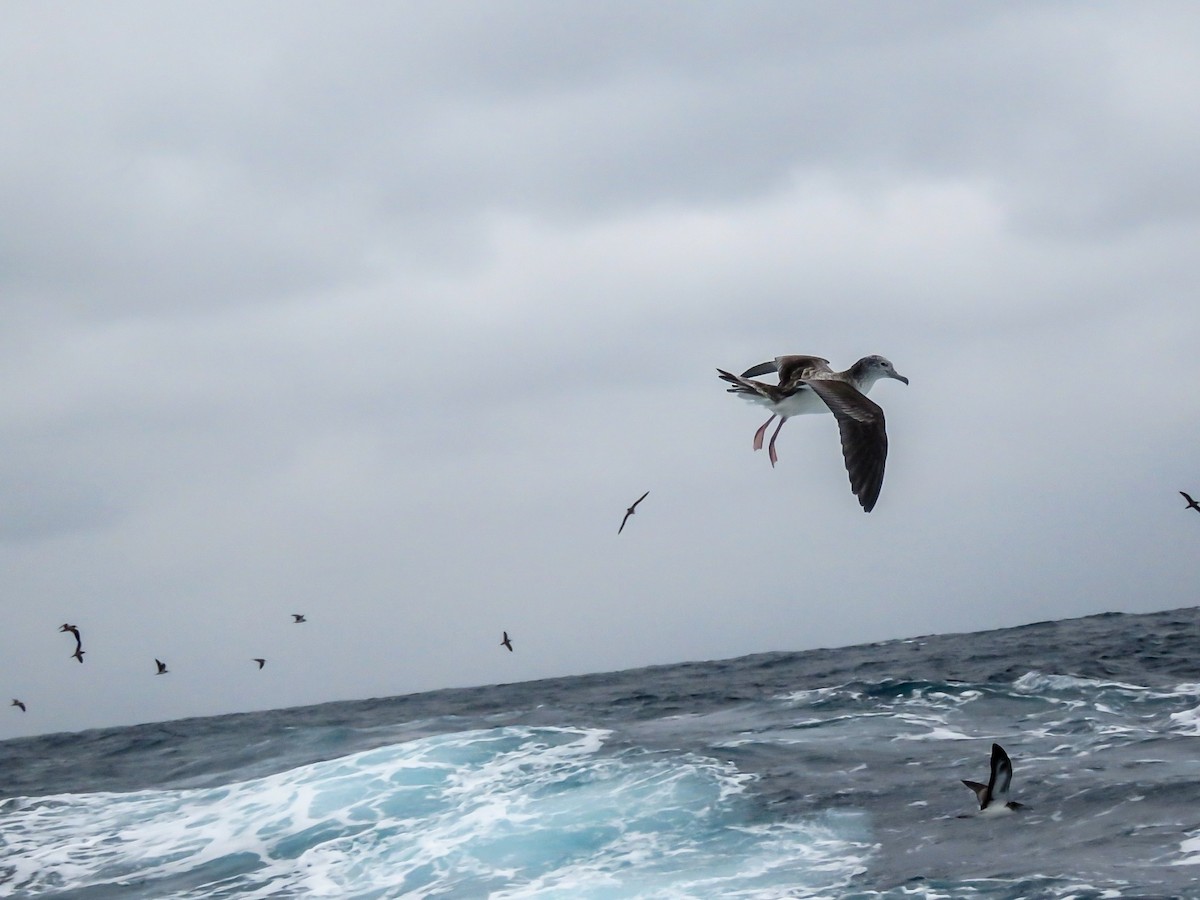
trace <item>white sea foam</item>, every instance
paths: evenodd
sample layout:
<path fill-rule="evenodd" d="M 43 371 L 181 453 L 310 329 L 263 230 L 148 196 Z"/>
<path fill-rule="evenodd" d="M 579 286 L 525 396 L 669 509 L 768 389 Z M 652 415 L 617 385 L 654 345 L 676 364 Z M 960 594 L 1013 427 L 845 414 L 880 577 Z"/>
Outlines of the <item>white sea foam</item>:
<path fill-rule="evenodd" d="M 666 754 L 637 749 L 605 750 L 606 731 L 591 729 L 510 727 L 444 735 L 384 747 L 218 788 L 67 795 L 10 801 L 4 811 L 4 865 L 12 871 L 3 887 L 29 894 L 177 878 L 202 870 L 201 883 L 162 892 L 159 897 L 202 898 L 222 890 L 248 897 L 335 897 L 451 894 L 461 888 L 498 897 L 596 895 L 778 897 L 780 884 L 823 891 L 853 875 L 871 850 L 861 814 L 832 814 L 817 821 L 748 825 L 744 790 L 748 777 L 732 765 L 692 754 Z"/>
<path fill-rule="evenodd" d="M 921 741 L 974 740 L 971 736 L 947 727 L 944 717 L 932 714 L 896 713 L 895 718 L 907 725 L 921 730 L 914 733 L 908 732 L 902 732 L 896 735 L 892 740 Z"/>
<path fill-rule="evenodd" d="M 1184 840 L 1180 843 L 1180 852 L 1184 856 L 1180 859 L 1173 861 L 1172 865 L 1200 865 L 1200 832 L 1193 832 Z"/>
<path fill-rule="evenodd" d="M 1153 693 L 1148 687 L 1113 681 L 1107 681 L 1071 675 L 1049 674 L 1034 671 L 1030 671 L 1015 680 L 1012 686 L 1019 691 L 1027 693 L 1042 693 L 1048 691 L 1112 689 L 1139 694 Z"/>
<path fill-rule="evenodd" d="M 1173 729 L 1176 733 L 1200 736 L 1200 707 L 1198 707 L 1171 713 L 1169 717 L 1173 725 Z"/>

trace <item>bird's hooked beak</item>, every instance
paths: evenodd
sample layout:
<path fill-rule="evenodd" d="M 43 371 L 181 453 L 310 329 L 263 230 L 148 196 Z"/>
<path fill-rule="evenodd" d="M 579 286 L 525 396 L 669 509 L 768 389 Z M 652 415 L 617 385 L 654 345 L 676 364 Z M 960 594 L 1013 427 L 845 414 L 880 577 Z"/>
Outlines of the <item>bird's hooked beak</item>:
<path fill-rule="evenodd" d="M 909 379 L 906 377 L 898 373 L 893 371 L 893 375 L 889 376 L 907 385 L 909 384 Z"/>

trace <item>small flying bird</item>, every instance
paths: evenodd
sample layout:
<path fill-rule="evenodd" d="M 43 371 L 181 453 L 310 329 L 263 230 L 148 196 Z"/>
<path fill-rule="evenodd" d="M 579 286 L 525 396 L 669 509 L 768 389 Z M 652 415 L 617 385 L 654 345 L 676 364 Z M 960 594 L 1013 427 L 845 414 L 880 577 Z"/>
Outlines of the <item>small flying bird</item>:
<path fill-rule="evenodd" d="M 252 662 L 253 661 L 257 663 L 260 670 L 264 667 L 266 660 L 263 658 L 253 658 Z"/>
<path fill-rule="evenodd" d="M 1012 776 L 1012 766 L 1009 757 L 999 744 L 993 743 L 991 752 L 989 781 L 986 785 L 964 779 L 963 784 L 974 791 L 980 805 L 980 812 L 994 813 L 1015 810 L 1021 808 L 1022 804 L 1007 800 Z"/>
<path fill-rule="evenodd" d="M 11 703 L 11 706 L 18 707 L 22 712 L 26 712 L 26 707 L 25 703 L 19 700 L 14 698 Z"/>
<path fill-rule="evenodd" d="M 620 534 L 630 516 L 634 514 L 638 505 L 648 496 L 649 491 L 647 491 L 630 506 L 627 509 L 617 533 Z"/>
<path fill-rule="evenodd" d="M 292 614 L 295 623 L 302 623 L 306 622 L 306 617 L 302 614 Z"/>
<path fill-rule="evenodd" d="M 1200 504 L 1187 493 L 1182 491 L 1179 492 L 1187 502 L 1186 508 L 1194 509 L 1198 512 L 1200 512 Z"/>
<path fill-rule="evenodd" d="M 511 652 L 513 651 L 512 643 L 505 630 L 503 633 L 503 638 L 500 644 L 505 647 Z"/>
<path fill-rule="evenodd" d="M 815 356 L 787 355 L 752 367 L 739 376 L 717 368 L 719 377 L 734 386 L 726 390 L 770 410 L 772 414 L 754 434 L 753 448 L 760 451 L 767 427 L 778 416 L 780 422 L 771 437 L 768 448 L 772 468 L 777 462 L 775 442 L 786 420 L 797 415 L 831 412 L 837 420 L 845 464 L 853 491 L 865 512 L 870 512 L 876 504 L 882 485 L 888 446 L 883 409 L 865 396 L 877 381 L 888 377 L 908 384 L 908 379 L 897 372 L 890 361 L 879 355 L 865 356 L 843 372 L 834 371 L 827 360 Z M 778 372 L 779 383 L 775 385 L 751 379 L 769 372 Z"/>
<path fill-rule="evenodd" d="M 82 663 L 84 651 L 82 649 L 81 637 L 78 628 L 74 625 L 64 623 L 59 629 L 60 632 L 69 632 L 76 638 L 76 648 L 72 656 Z"/>
<path fill-rule="evenodd" d="M 157 668 L 156 675 L 167 674 L 168 672 L 167 665 L 161 661 L 156 658 L 155 661 Z"/>

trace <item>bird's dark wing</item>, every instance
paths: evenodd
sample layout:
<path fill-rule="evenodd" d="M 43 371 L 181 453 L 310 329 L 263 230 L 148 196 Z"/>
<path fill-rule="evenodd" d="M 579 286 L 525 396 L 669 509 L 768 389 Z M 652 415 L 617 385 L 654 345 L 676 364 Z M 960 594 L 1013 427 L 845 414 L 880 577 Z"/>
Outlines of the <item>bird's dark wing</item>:
<path fill-rule="evenodd" d="M 815 369 L 822 372 L 831 372 L 829 361 L 819 357 L 804 355 L 784 355 L 752 367 L 742 373 L 742 378 L 753 378 L 773 372 L 778 372 L 780 384 L 790 379 L 797 369 Z"/>
<path fill-rule="evenodd" d="M 980 783 L 968 780 L 962 780 L 962 783 L 974 791 L 981 809 L 985 808 L 990 799 L 990 790 L 988 786 Z"/>
<path fill-rule="evenodd" d="M 617 533 L 619 534 L 621 533 L 632 512 L 631 510 L 627 510 L 623 518 Z"/>
<path fill-rule="evenodd" d="M 649 491 L 647 491 L 632 504 L 631 509 L 635 509 L 648 495 Z"/>
<path fill-rule="evenodd" d="M 783 387 L 791 382 L 808 380 L 833 372 L 827 360 L 815 356 L 799 355 L 790 355 L 777 358 L 776 362 L 779 375 L 779 385 Z"/>
<path fill-rule="evenodd" d="M 837 380 L 816 379 L 807 383 L 832 411 L 838 422 L 844 458 L 852 489 L 865 512 L 870 512 L 875 506 L 882 486 L 888 446 L 883 410 L 849 383 Z"/>
<path fill-rule="evenodd" d="M 991 796 L 995 797 L 1006 798 L 1008 793 L 1012 777 L 1012 767 L 1010 759 L 999 744 L 994 743 L 992 747 L 991 764 L 991 772 L 988 787 Z"/>
<path fill-rule="evenodd" d="M 740 376 L 744 378 L 754 378 L 769 373 L 778 371 L 778 364 L 776 360 L 771 360 L 752 367 L 744 371 Z"/>

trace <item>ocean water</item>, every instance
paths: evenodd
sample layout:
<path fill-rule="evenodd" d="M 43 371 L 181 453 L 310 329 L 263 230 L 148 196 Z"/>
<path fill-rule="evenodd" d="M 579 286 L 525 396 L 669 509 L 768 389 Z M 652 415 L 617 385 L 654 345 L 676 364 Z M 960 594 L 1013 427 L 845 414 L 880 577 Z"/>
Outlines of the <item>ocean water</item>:
<path fill-rule="evenodd" d="M 968 635 L 944 635 L 830 650 L 765 654 L 727 660 L 0 742 L 0 896 L 84 898 L 475 898 L 1033 898 L 1200 897 L 1200 610 L 1185 609 L 1147 615 L 1110 614 Z M 981 816 L 963 778 L 986 782 L 991 742 L 1001 742 L 1014 762 L 1013 796 L 1027 807 L 1007 815 Z"/>

